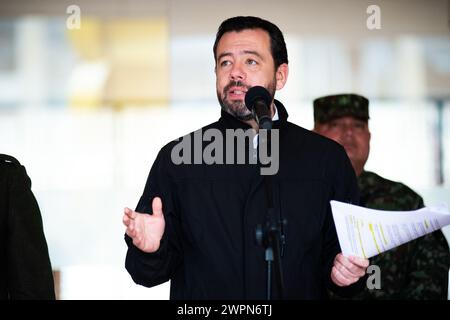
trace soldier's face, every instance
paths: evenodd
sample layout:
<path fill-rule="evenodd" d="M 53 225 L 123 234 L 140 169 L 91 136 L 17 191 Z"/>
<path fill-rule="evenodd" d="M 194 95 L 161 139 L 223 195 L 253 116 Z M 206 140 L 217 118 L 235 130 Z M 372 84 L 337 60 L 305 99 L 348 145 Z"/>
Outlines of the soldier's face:
<path fill-rule="evenodd" d="M 336 141 L 344 147 L 348 156 L 350 159 L 357 175 L 360 175 L 368 158 L 370 147 L 370 137 L 371 137 L 367 121 L 363 121 L 349 116 L 338 118 L 323 124 L 316 124 L 314 131 Z"/>
<path fill-rule="evenodd" d="M 223 109 L 237 118 L 244 121 L 252 119 L 252 115 L 245 105 L 245 95 L 249 88 L 257 85 L 265 87 L 273 98 L 275 91 L 282 88 L 287 80 L 288 70 L 288 64 L 282 64 L 276 70 L 270 44 L 270 37 L 268 33 L 261 29 L 250 29 L 237 32 L 228 32 L 223 35 L 218 44 L 216 51 L 217 58 L 215 71 L 216 73 L 216 87 L 218 100 Z"/>

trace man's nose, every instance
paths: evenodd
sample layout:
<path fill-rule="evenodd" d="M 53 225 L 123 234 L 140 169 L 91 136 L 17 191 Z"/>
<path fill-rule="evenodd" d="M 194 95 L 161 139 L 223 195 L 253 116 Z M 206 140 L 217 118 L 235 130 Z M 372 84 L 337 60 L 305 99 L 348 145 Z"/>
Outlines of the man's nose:
<path fill-rule="evenodd" d="M 242 67 L 238 64 L 234 64 L 230 74 L 231 80 L 236 81 L 241 81 L 245 80 L 246 76 L 246 74 Z"/>
<path fill-rule="evenodd" d="M 344 136 L 347 137 L 352 137 L 354 133 L 354 132 L 353 128 L 354 129 L 352 125 L 344 125 L 343 128 Z"/>

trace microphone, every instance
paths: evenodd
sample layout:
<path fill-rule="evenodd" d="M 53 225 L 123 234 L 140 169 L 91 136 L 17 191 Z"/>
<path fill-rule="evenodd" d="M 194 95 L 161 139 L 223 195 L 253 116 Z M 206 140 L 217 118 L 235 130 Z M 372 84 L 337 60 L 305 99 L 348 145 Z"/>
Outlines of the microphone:
<path fill-rule="evenodd" d="M 268 90 L 261 86 L 254 86 L 247 91 L 245 98 L 245 104 L 247 108 L 251 111 L 255 118 L 260 128 L 270 130 L 272 127 L 272 120 L 270 116 L 270 105 L 272 101 L 272 98 Z"/>

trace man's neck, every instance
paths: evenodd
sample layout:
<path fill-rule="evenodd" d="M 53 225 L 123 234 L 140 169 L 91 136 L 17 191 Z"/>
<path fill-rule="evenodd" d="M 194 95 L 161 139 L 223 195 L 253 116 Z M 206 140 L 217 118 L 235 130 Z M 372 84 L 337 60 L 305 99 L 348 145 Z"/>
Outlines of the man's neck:
<path fill-rule="evenodd" d="M 356 176 L 359 177 L 362 173 L 364 171 L 364 167 L 360 167 L 362 168 L 354 168 Z"/>

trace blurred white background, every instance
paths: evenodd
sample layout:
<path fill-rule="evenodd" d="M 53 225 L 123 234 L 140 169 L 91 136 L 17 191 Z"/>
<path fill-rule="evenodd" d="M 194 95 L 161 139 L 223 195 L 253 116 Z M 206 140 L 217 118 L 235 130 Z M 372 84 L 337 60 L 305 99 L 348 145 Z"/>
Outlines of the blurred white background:
<path fill-rule="evenodd" d="M 372 135 L 371 154 L 366 168 L 392 180 L 402 181 L 421 194 L 428 205 L 450 201 L 450 37 L 449 2 L 445 0 L 402 0 L 380 1 L 347 0 L 213 1 L 204 0 L 166 1 L 127 0 L 99 1 L 21 0 L 0 3 L 0 152 L 12 155 L 25 165 L 33 183 L 33 190 L 40 205 L 53 268 L 61 272 L 59 298 L 64 299 L 168 299 L 169 283 L 150 289 L 135 285 L 124 268 L 126 248 L 121 220 L 124 206 L 136 206 L 157 151 L 167 142 L 218 119 L 220 112 L 216 97 L 212 47 L 218 25 L 226 18 L 237 15 L 257 15 L 276 23 L 285 34 L 290 62 L 289 84 L 276 97 L 286 105 L 291 121 L 309 129 L 313 126 L 312 100 L 319 96 L 347 92 L 358 93 L 369 97 Z M 367 29 L 368 5 L 377 4 L 381 11 L 381 29 Z M 72 15 L 65 10 L 73 3 L 80 8 L 80 29 L 70 29 L 67 24 Z"/>

